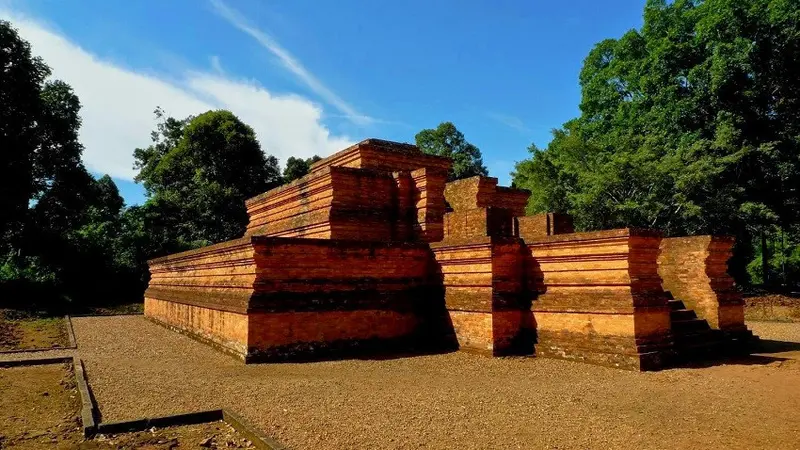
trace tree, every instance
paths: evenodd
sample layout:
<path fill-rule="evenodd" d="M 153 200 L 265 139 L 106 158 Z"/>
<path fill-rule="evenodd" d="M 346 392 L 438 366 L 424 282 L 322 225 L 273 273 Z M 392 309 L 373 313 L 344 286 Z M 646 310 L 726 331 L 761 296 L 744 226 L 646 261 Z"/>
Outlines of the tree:
<path fill-rule="evenodd" d="M 447 180 L 451 181 L 478 175 L 488 176 L 488 171 L 483 162 L 480 150 L 474 145 L 466 141 L 464 135 L 450 122 L 443 122 L 434 129 L 425 129 L 416 134 L 415 138 L 417 146 L 425 153 L 433 155 L 450 157 L 453 161 L 453 165 Z"/>
<path fill-rule="evenodd" d="M 78 113 L 80 106 L 78 99 L 67 84 L 56 80 L 46 80 L 50 74 L 50 68 L 38 57 L 32 57 L 30 45 L 21 38 L 9 22 L 0 20 L 0 97 L 2 104 L 0 111 L 0 147 L 2 151 L 2 162 L 0 166 L 0 208 L 3 212 L 0 222 L 0 242 L 5 248 L 0 249 L 8 252 L 11 247 L 18 246 L 28 221 L 29 206 L 48 195 L 53 196 L 52 190 L 63 188 L 64 193 L 74 188 L 69 181 L 81 182 L 80 172 L 85 172 L 80 159 L 83 148 L 77 137 L 80 120 Z"/>
<path fill-rule="evenodd" d="M 81 231 L 92 227 L 100 220 L 113 222 L 123 204 L 112 181 L 107 177 L 97 182 L 88 172 L 81 161 L 83 147 L 78 139 L 80 102 L 69 85 L 61 81 L 49 79 L 50 69 L 41 59 L 32 57 L 30 46 L 7 21 L 0 21 L 0 147 L 3 153 L 0 168 L 0 255 L 0 296 L 6 304 L 16 304 L 28 307 L 35 303 L 49 307 L 59 297 L 69 297 L 88 286 L 96 286 L 100 283 L 89 278 L 110 279 L 86 266 L 86 261 L 97 260 L 99 264 L 105 259 L 89 257 L 86 251 L 90 246 L 102 247 L 101 255 L 110 255 L 114 246 L 105 246 L 94 236 L 82 236 Z"/>
<path fill-rule="evenodd" d="M 159 108 L 155 113 L 162 121 L 152 136 L 153 144 L 147 148 L 135 150 L 134 155 L 139 173 L 135 179 L 144 185 L 148 198 L 139 213 L 148 232 L 158 241 L 158 253 L 165 253 L 231 239 L 242 235 L 248 221 L 244 200 L 280 184 L 280 175 L 277 158 L 263 154 L 252 128 L 242 122 L 228 110 L 211 111 L 182 120 L 165 117 Z"/>
<path fill-rule="evenodd" d="M 785 229 L 800 220 L 800 78 L 800 67 L 791 62 L 800 58 L 800 3 L 790 0 L 677 0 L 673 2 L 651 0 L 645 5 L 643 29 L 626 32 L 620 39 L 607 39 L 597 44 L 586 58 L 579 78 L 582 91 L 581 116 L 566 123 L 545 150 L 532 149 L 531 159 L 517 164 L 513 183 L 534 190 L 529 208 L 536 211 L 557 210 L 574 214 L 578 228 L 589 229 L 622 226 L 657 227 L 672 235 L 704 233 L 735 234 L 739 240 L 738 257 L 746 256 L 752 236 L 775 225 Z M 735 263 L 742 275 L 745 261 Z"/>
<path fill-rule="evenodd" d="M 288 158 L 283 173 L 283 183 L 289 183 L 306 175 L 309 171 L 312 164 L 322 159 L 321 157 L 314 155 L 313 157 L 306 159 L 291 157 Z"/>

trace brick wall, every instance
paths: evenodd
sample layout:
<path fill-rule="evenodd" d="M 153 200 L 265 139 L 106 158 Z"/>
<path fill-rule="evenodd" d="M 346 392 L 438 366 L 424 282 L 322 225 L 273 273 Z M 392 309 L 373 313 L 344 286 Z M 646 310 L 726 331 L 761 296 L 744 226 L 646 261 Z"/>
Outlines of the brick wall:
<path fill-rule="evenodd" d="M 522 266 L 524 258 L 521 243 L 518 239 L 485 237 L 461 241 L 447 240 L 431 245 L 438 267 L 444 291 L 445 304 L 454 337 L 460 348 L 494 354 L 524 353 L 527 349 L 523 341 L 525 333 L 530 334 L 530 306 L 524 303 Z"/>
<path fill-rule="evenodd" d="M 519 237 L 528 240 L 533 240 L 552 235 L 574 233 L 572 218 L 568 215 L 555 213 L 544 213 L 535 215 L 516 218 L 516 225 Z"/>
<path fill-rule="evenodd" d="M 727 273 L 727 262 L 732 254 L 733 238 L 713 236 L 693 236 L 687 237 L 666 238 L 662 241 L 658 261 L 658 270 L 663 282 L 664 289 L 671 292 L 674 297 L 683 301 L 687 308 L 694 309 L 698 316 L 706 320 L 713 328 L 731 331 L 746 331 L 744 320 L 744 302 L 739 292 L 735 290 L 733 280 Z"/>
<path fill-rule="evenodd" d="M 426 243 L 392 243 L 255 236 L 150 261 L 152 281 L 145 295 L 147 316 L 220 345 L 248 360 L 318 356 L 330 352 L 380 343 L 388 348 L 395 344 L 411 345 L 418 342 L 428 324 L 441 319 L 444 308 L 440 289 L 434 284 L 432 255 Z"/>
<path fill-rule="evenodd" d="M 537 330 L 536 354 L 571 359 L 627 368 L 650 369 L 662 366 L 671 349 L 670 319 L 666 296 L 661 287 L 656 265 L 661 237 L 658 233 L 629 229 L 598 232 L 555 235 L 527 242 L 530 253 L 528 276 L 538 297 L 533 300 L 533 315 Z"/>

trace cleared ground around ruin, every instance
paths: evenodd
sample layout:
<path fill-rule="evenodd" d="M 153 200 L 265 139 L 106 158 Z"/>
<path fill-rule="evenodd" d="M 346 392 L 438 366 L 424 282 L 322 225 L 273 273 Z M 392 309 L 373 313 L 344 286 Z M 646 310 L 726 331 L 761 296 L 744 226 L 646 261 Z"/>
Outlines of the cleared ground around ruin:
<path fill-rule="evenodd" d="M 800 323 L 750 323 L 751 328 L 765 340 L 765 355 L 708 367 L 639 373 L 544 358 L 494 359 L 463 353 L 380 360 L 351 360 L 298 364 L 245 365 L 195 341 L 151 323 L 140 316 L 74 318 L 73 323 L 78 343 L 78 354 L 86 363 L 89 381 L 105 421 L 129 419 L 229 406 L 268 434 L 293 448 L 584 448 L 589 447 L 644 448 L 706 447 L 715 448 L 795 448 L 800 440 Z"/>

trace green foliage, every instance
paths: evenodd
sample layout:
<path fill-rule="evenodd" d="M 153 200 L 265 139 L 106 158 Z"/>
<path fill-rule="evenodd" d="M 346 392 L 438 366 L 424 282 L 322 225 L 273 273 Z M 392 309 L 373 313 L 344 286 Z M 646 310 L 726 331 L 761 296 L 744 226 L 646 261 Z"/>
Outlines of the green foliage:
<path fill-rule="evenodd" d="M 157 108 L 158 125 L 151 135 L 153 145 L 133 152 L 139 173 L 135 179 L 144 185 L 148 198 L 144 205 L 126 208 L 114 181 L 107 175 L 95 180 L 81 163 L 82 146 L 78 140 L 80 102 L 67 83 L 48 79 L 50 71 L 45 62 L 31 56 L 31 48 L 7 22 L 0 21 L 0 145 L 3 157 L 0 166 L 0 286 L 0 305 L 4 307 L 60 309 L 141 299 L 148 276 L 146 262 L 149 258 L 241 236 L 248 221 L 244 201 L 281 183 L 277 159 L 263 154 L 251 128 L 227 111 L 213 111 L 181 120 L 167 117 Z M 297 176 L 319 157 L 300 161 L 302 167 L 288 170 L 288 175 Z"/>
<path fill-rule="evenodd" d="M 572 213 L 579 229 L 633 226 L 659 228 L 671 235 L 704 233 L 735 234 L 740 240 L 739 253 L 750 243 L 752 234 L 765 226 L 797 224 L 800 201 L 800 68 L 795 62 L 800 56 L 800 3 L 792 0 L 710 0 L 702 1 L 678 0 L 671 2 L 649 0 L 645 8 L 643 29 L 626 32 L 621 38 L 603 40 L 588 54 L 579 78 L 582 90 L 581 115 L 558 129 L 546 150 L 531 148 L 531 159 L 517 163 L 513 184 L 533 190 L 529 210 Z"/>
<path fill-rule="evenodd" d="M 0 147 L 4 156 L 0 168 L 0 209 L 3 213 L 0 223 L 0 241 L 5 247 L 0 250 L 9 251 L 12 246 L 19 246 L 29 222 L 29 204 L 45 201 L 60 204 L 61 209 L 73 207 L 67 198 L 76 183 L 81 183 L 85 172 L 80 159 L 83 148 L 77 137 L 80 120 L 78 114 L 80 103 L 68 85 L 56 80 L 46 81 L 51 71 L 41 59 L 32 57 L 29 44 L 21 38 L 9 22 L 0 21 L 0 97 L 2 104 L 0 111 Z"/>
<path fill-rule="evenodd" d="M 763 261 L 764 250 L 759 241 L 756 245 L 756 255 L 747 266 L 747 273 L 752 284 L 761 285 L 765 284 L 787 286 L 795 289 L 800 283 L 800 234 L 797 229 L 784 230 L 777 228 L 772 228 L 767 235 L 765 241 L 767 248 L 768 260 L 767 269 L 768 273 L 765 280 Z"/>
<path fill-rule="evenodd" d="M 46 304 L 85 289 L 87 277 L 104 274 L 90 272 L 83 263 L 94 259 L 85 255 L 92 251 L 107 255 L 114 247 L 99 249 L 97 236 L 83 236 L 81 231 L 101 219 L 114 221 L 112 215 L 119 212 L 123 202 L 109 177 L 96 182 L 86 170 L 81 161 L 82 146 L 78 139 L 80 102 L 68 84 L 47 78 L 51 71 L 44 62 L 31 56 L 31 48 L 7 22 L 0 21 L 0 98 L 4 99 L 0 113 L 0 146 L 3 150 L 3 159 L 0 165 L 0 207 L 3 211 L 0 227 L 0 254 L 2 258 L 0 269 L 0 297 L 6 303 L 28 304 L 36 302 Z"/>
<path fill-rule="evenodd" d="M 322 159 L 321 157 L 314 155 L 313 157 L 306 159 L 291 157 L 288 158 L 283 173 L 283 183 L 289 183 L 306 175 L 309 171 L 312 164 Z"/>
<path fill-rule="evenodd" d="M 152 234 L 160 254 L 231 239 L 242 235 L 248 219 L 243 201 L 280 184 L 280 175 L 277 159 L 262 152 L 253 130 L 228 111 L 212 111 L 182 120 L 165 118 L 161 110 L 156 110 L 156 114 L 162 121 L 152 136 L 153 144 L 147 148 L 135 150 L 136 166 L 140 171 L 135 179 L 144 185 L 148 198 L 139 214 L 148 232 Z"/>
<path fill-rule="evenodd" d="M 478 175 L 488 176 L 488 171 L 483 162 L 480 150 L 474 145 L 468 142 L 460 131 L 450 122 L 443 122 L 434 129 L 425 129 L 416 134 L 415 138 L 416 144 L 424 153 L 452 158 L 453 166 L 448 177 L 448 182 Z"/>

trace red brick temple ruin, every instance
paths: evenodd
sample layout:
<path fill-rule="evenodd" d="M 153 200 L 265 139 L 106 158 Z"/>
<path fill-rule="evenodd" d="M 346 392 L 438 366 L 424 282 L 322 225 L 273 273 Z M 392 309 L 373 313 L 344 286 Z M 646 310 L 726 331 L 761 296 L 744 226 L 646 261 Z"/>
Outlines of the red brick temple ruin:
<path fill-rule="evenodd" d="M 743 302 L 726 270 L 733 239 L 713 236 L 666 238 L 654 230 L 626 229 L 574 233 L 570 217 L 557 214 L 524 215 L 529 191 L 498 186 L 495 178 L 477 177 L 446 183 L 450 159 L 424 154 L 413 145 L 368 139 L 314 164 L 307 176 L 246 201 L 250 222 L 242 238 L 149 261 L 151 278 L 145 297 L 145 315 L 152 320 L 192 336 L 247 362 L 317 359 L 372 352 L 440 351 L 455 348 L 493 355 L 531 355 L 560 358 L 639 370 L 652 370 L 673 365 L 689 357 L 745 347 L 753 337 L 744 324 Z"/>

